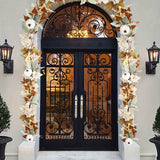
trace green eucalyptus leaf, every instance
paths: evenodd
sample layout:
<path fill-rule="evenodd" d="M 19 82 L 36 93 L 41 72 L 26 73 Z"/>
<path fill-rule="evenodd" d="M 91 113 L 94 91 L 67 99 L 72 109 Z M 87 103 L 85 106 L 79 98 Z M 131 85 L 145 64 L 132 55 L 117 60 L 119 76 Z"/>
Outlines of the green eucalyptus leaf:
<path fill-rule="evenodd" d="M 122 24 L 117 24 L 117 21 L 114 21 L 110 24 L 115 27 L 120 27 L 121 25 Z"/>
<path fill-rule="evenodd" d="M 37 103 L 38 97 L 39 99 L 39 94 L 37 93 L 38 94 L 34 94 L 36 95 L 32 98 L 31 103 Z"/>
<path fill-rule="evenodd" d="M 26 66 L 28 69 L 31 69 L 31 62 L 29 61 L 27 61 Z"/>
<path fill-rule="evenodd" d="M 40 15 L 36 15 L 34 19 L 36 23 L 40 23 L 39 22 L 42 16 Z"/>
<path fill-rule="evenodd" d="M 35 71 L 36 71 L 38 67 L 38 63 L 39 62 L 36 61 L 32 62 L 32 70 Z"/>
<path fill-rule="evenodd" d="M 25 21 L 23 21 L 22 24 L 22 28 L 25 32 L 29 33 L 30 31 L 26 26 Z"/>
<path fill-rule="evenodd" d="M 81 5 L 82 5 L 86 3 L 86 0 L 81 0 L 80 6 Z"/>
<path fill-rule="evenodd" d="M 136 97 L 132 100 L 131 105 L 132 106 L 134 106 L 137 102 L 137 97 Z"/>
<path fill-rule="evenodd" d="M 92 4 L 96 4 L 97 3 L 96 0 L 88 0 L 88 2 Z"/>
<path fill-rule="evenodd" d="M 130 72 L 133 73 L 134 73 L 134 72 L 136 69 L 136 64 L 134 64 L 130 66 Z"/>
<path fill-rule="evenodd" d="M 129 24 L 129 21 L 127 17 L 125 17 L 122 19 L 122 23 L 125 24 Z"/>
<path fill-rule="evenodd" d="M 128 65 L 124 65 L 124 68 L 125 72 L 129 73 L 129 66 Z"/>
<path fill-rule="evenodd" d="M 39 103 L 33 102 L 31 102 L 32 105 L 39 106 Z"/>

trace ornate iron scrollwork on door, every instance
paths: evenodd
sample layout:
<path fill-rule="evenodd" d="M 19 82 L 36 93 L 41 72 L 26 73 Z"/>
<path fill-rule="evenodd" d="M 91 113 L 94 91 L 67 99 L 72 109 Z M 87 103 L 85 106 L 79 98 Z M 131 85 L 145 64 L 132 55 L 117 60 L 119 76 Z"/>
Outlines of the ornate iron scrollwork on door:
<path fill-rule="evenodd" d="M 84 139 L 110 139 L 112 138 L 111 125 L 111 102 L 111 77 L 111 54 L 84 54 L 84 84 L 85 89 L 86 93 L 86 120 L 84 124 Z"/>
<path fill-rule="evenodd" d="M 73 33 L 77 31 L 81 32 L 87 32 L 87 37 L 90 38 L 95 38 L 99 37 L 101 38 L 106 37 L 104 38 L 111 37 L 115 37 L 115 33 L 114 28 L 110 25 L 111 19 L 107 16 L 106 16 L 96 9 L 91 5 L 80 5 L 80 3 L 74 3 L 59 9 L 57 13 L 53 13 L 45 25 L 43 32 L 43 37 L 69 37 L 66 35 Z M 77 34 L 76 33 L 77 37 L 73 36 L 75 38 L 82 38 L 84 37 Z"/>
<path fill-rule="evenodd" d="M 46 100 L 46 139 L 73 139 L 73 130 L 72 111 L 72 93 L 74 82 L 74 70 L 73 66 L 74 62 L 74 58 L 73 54 L 51 53 L 47 53 L 46 64 L 47 65 L 46 70 L 46 95 L 47 93 Z M 71 67 L 66 67 L 69 66 Z"/>

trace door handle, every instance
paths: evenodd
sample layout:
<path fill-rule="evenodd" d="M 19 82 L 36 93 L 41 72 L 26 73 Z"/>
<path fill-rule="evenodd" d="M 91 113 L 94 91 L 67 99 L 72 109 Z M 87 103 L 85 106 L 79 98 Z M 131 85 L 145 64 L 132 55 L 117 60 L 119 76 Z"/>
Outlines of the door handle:
<path fill-rule="evenodd" d="M 83 95 L 81 95 L 80 100 L 80 117 L 82 120 L 83 116 Z"/>
<path fill-rule="evenodd" d="M 76 94 L 75 97 L 75 116 L 76 120 L 77 118 L 78 112 L 77 114 L 78 110 L 78 98 Z"/>

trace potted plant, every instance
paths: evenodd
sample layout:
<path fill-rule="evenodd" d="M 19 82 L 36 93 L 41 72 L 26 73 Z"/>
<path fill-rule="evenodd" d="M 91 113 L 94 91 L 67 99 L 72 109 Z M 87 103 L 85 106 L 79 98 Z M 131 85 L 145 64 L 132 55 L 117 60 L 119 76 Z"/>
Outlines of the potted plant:
<path fill-rule="evenodd" d="M 150 139 L 150 142 L 154 143 L 156 147 L 157 151 L 157 160 L 160 160 L 160 106 L 157 110 L 157 111 L 154 123 L 153 122 L 153 127 L 152 128 L 155 134 L 155 137 Z"/>
<path fill-rule="evenodd" d="M 3 100 L 0 94 L 0 134 L 3 131 L 5 131 L 10 128 L 10 113 L 6 104 Z M 5 160 L 5 147 L 8 142 L 12 141 L 12 138 L 10 137 L 4 136 L 0 136 L 0 160 Z"/>

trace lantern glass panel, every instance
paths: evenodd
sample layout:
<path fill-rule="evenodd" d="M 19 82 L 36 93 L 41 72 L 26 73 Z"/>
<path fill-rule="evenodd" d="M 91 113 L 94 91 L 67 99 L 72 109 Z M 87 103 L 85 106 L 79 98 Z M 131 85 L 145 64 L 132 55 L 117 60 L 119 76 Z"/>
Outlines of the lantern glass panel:
<path fill-rule="evenodd" d="M 7 61 L 11 60 L 12 50 L 12 48 L 2 48 L 2 59 L 3 61 Z"/>
<path fill-rule="evenodd" d="M 157 50 L 149 50 L 149 62 L 155 62 L 159 63 L 159 51 Z"/>

